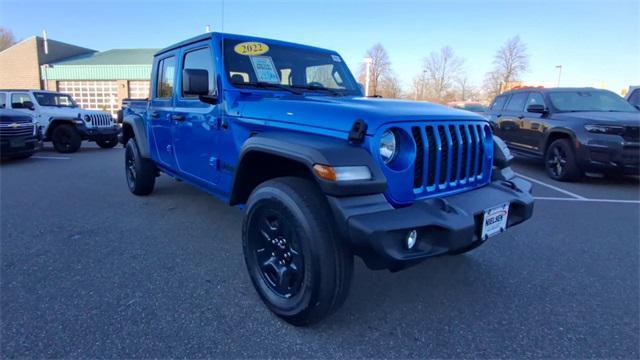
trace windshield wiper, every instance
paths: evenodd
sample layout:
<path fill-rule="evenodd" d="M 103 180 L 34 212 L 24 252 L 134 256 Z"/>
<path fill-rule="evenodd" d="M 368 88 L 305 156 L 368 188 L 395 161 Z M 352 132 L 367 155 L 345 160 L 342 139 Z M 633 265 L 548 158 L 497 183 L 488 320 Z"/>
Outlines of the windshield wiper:
<path fill-rule="evenodd" d="M 334 96 L 339 96 L 343 94 L 337 91 L 326 87 L 314 85 L 308 85 L 304 86 L 300 85 L 292 85 L 292 87 L 296 88 L 309 90 L 316 91 L 324 91 L 329 93 Z"/>
<path fill-rule="evenodd" d="M 262 82 L 233 82 L 234 85 L 245 86 L 253 86 L 259 88 L 272 88 L 284 90 L 292 93 L 297 95 L 301 95 L 301 92 L 294 89 L 288 86 L 283 85 L 274 83 Z"/>

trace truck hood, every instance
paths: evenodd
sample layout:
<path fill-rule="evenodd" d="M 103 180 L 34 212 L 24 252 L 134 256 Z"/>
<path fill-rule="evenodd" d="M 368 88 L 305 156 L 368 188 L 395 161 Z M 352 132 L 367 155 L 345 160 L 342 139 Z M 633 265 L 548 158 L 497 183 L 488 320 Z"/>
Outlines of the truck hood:
<path fill-rule="evenodd" d="M 346 132 L 350 130 L 355 120 L 360 119 L 364 120 L 368 126 L 367 134 L 371 135 L 375 133 L 378 128 L 386 123 L 409 121 L 464 120 L 477 121 L 485 118 L 471 112 L 459 110 L 436 104 L 425 102 L 359 97 L 349 97 L 277 95 L 267 96 L 256 94 L 240 94 L 228 102 L 228 113 L 235 116 L 301 125 Z"/>
<path fill-rule="evenodd" d="M 74 108 L 68 108 L 48 106 L 44 106 L 40 108 L 43 114 L 47 115 L 49 117 L 71 117 L 76 118 L 79 114 L 82 118 L 85 115 L 95 115 L 99 114 L 112 116 L 110 113 L 94 110 L 90 110 L 82 109 L 78 107 Z"/>
<path fill-rule="evenodd" d="M 560 113 L 554 114 L 553 119 L 568 120 L 573 119 L 582 120 L 586 123 L 599 123 L 608 124 L 629 125 L 640 125 L 640 111 L 636 112 L 582 112 Z"/>

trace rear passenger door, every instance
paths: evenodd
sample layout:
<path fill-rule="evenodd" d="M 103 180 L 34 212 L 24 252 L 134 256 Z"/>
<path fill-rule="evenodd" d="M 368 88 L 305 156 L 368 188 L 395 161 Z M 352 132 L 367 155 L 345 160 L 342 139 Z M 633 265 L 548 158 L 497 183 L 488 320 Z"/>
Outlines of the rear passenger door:
<path fill-rule="evenodd" d="M 176 163 L 172 139 L 171 117 L 173 110 L 176 75 L 176 55 L 174 51 L 173 53 L 164 54 L 156 59 L 157 62 L 153 92 L 149 105 L 148 118 L 150 124 L 154 147 L 152 147 L 160 164 L 164 165 L 170 169 L 175 170 Z"/>
<path fill-rule="evenodd" d="M 503 139 L 507 142 L 508 145 L 517 148 L 525 149 L 526 147 L 523 143 L 523 141 L 521 129 L 524 122 L 524 107 L 528 97 L 529 92 L 517 92 L 512 94 L 505 106 L 502 115 L 500 123 L 500 130 L 504 137 Z"/>
<path fill-rule="evenodd" d="M 508 95 L 501 95 L 496 97 L 490 106 L 488 112 L 489 118 L 494 134 L 502 138 L 504 137 L 501 130 L 500 125 L 503 109 L 508 99 Z"/>
<path fill-rule="evenodd" d="M 187 96 L 182 89 L 183 82 L 179 81 L 177 85 L 176 105 L 172 117 L 173 140 L 177 162 L 180 173 L 187 175 L 194 181 L 206 186 L 217 183 L 220 176 L 219 139 L 222 129 L 221 129 L 219 105 L 208 104 L 199 100 L 198 96 Z M 209 81 L 209 95 L 217 94 L 215 78 L 215 71 L 212 50 L 208 41 L 201 43 L 194 44 L 184 48 L 181 53 L 179 79 L 181 79 L 184 69 L 199 69 L 208 71 Z"/>

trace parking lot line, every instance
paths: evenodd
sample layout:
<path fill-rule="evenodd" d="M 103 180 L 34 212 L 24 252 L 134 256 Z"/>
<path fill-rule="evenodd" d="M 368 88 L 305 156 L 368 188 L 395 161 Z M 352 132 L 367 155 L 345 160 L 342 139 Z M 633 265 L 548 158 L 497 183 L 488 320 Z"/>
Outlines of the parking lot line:
<path fill-rule="evenodd" d="M 536 179 L 523 175 L 519 173 L 516 173 L 516 175 L 522 178 L 544 186 L 552 189 L 556 191 L 567 195 L 572 197 L 576 199 L 585 200 L 587 200 L 587 198 L 555 186 Z"/>
<path fill-rule="evenodd" d="M 44 159 L 61 160 L 69 160 L 70 158 L 71 157 L 66 157 L 48 156 L 33 156 L 30 158 L 35 159 Z"/>
<path fill-rule="evenodd" d="M 613 203 L 621 203 L 636 204 L 640 204 L 640 200 L 630 200 L 608 199 L 592 199 L 584 198 L 580 199 L 576 198 L 572 198 L 550 197 L 534 197 L 534 199 L 539 200 L 562 201 L 586 202 L 590 202 Z"/>

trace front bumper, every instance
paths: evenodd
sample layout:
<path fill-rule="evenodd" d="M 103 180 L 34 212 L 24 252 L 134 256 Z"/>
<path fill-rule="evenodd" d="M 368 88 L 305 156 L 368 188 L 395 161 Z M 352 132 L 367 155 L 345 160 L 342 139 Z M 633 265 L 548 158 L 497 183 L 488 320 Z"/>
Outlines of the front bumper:
<path fill-rule="evenodd" d="M 120 132 L 121 128 L 115 125 L 107 127 L 89 127 L 83 126 L 78 128 L 83 138 L 83 139 L 92 141 L 99 140 L 104 140 L 116 138 Z"/>
<path fill-rule="evenodd" d="M 613 135 L 587 134 L 583 140 L 579 142 L 577 151 L 578 159 L 581 169 L 587 172 L 614 173 L 636 175 L 640 174 L 640 142 L 634 141 L 628 141 L 620 136 Z"/>
<path fill-rule="evenodd" d="M 18 156 L 22 155 L 35 153 L 38 149 L 39 145 L 39 141 L 38 136 L 25 136 L 21 137 L 4 137 L 0 138 L 0 153 L 2 158 L 9 158 L 14 156 Z"/>
<path fill-rule="evenodd" d="M 427 258 L 456 252 L 479 245 L 483 241 L 480 237 L 484 210 L 505 203 L 509 203 L 508 228 L 531 218 L 533 211 L 533 200 L 530 183 L 517 178 L 508 181 L 496 180 L 481 188 L 443 198 L 434 198 L 416 202 L 410 206 L 401 208 L 392 208 L 382 194 L 348 198 L 329 197 L 329 201 L 344 236 L 349 240 L 354 252 L 361 257 L 369 268 L 398 270 L 417 263 Z M 409 251 L 405 246 L 405 236 L 413 229 L 418 230 L 419 238 L 418 243 Z"/>

